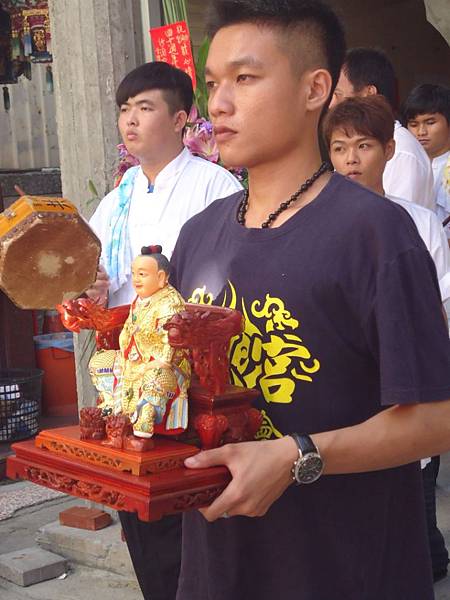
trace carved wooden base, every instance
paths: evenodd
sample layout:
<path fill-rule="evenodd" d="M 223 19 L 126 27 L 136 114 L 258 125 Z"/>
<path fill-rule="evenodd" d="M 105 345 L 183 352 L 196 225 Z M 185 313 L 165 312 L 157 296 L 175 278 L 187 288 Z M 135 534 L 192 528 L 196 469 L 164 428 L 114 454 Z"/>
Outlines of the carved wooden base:
<path fill-rule="evenodd" d="M 147 475 L 137 476 L 81 461 L 69 455 L 56 454 L 44 448 L 37 448 L 32 440 L 13 444 L 12 449 L 16 454 L 7 458 L 7 476 L 12 479 L 24 479 L 75 496 L 106 505 L 117 510 L 136 512 L 141 520 L 148 521 L 158 520 L 163 516 L 209 505 L 227 485 L 231 477 L 226 467 L 216 467 L 198 470 L 191 470 L 183 468 Z"/>
<path fill-rule="evenodd" d="M 211 449 L 226 443 L 233 443 L 253 440 L 262 422 L 262 414 L 256 409 L 251 407 L 253 400 L 261 393 L 257 390 L 244 388 L 229 384 L 221 394 L 214 394 L 197 382 L 193 381 L 189 390 L 189 428 L 187 434 L 187 438 L 194 436 L 196 432 L 200 440 L 202 449 Z"/>
<path fill-rule="evenodd" d="M 139 452 L 128 450 L 117 449 L 103 445 L 101 441 L 91 440 L 81 440 L 79 426 L 71 426 L 42 431 L 35 439 L 35 443 L 38 448 L 46 449 L 54 453 L 78 460 L 118 471 L 129 471 L 136 476 L 182 468 L 184 459 L 199 452 L 199 449 L 194 446 L 174 441 L 170 438 L 154 437 L 151 441 L 155 443 L 153 449 L 146 452 Z"/>

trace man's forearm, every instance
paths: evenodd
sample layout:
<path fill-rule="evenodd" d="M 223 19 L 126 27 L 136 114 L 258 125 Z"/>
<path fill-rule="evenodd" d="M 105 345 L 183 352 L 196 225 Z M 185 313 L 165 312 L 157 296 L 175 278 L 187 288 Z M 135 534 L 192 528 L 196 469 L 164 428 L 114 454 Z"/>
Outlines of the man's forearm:
<path fill-rule="evenodd" d="M 397 406 L 387 409 L 361 424 L 333 431 L 311 435 L 324 460 L 324 474 L 337 474 L 373 471 L 402 465 L 424 457 L 439 454 L 450 450 L 450 400 L 434 403 Z"/>

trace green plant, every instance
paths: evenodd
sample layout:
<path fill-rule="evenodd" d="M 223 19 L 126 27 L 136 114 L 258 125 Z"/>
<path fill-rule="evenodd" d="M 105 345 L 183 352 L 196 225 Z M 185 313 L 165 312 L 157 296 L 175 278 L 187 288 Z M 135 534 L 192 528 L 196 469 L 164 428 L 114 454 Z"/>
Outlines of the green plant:
<path fill-rule="evenodd" d="M 188 22 L 186 4 L 185 0 L 163 0 L 162 5 L 163 5 L 164 19 L 166 24 L 169 24 L 177 22 L 182 21 Z"/>
<path fill-rule="evenodd" d="M 88 181 L 88 189 L 91 194 L 91 197 L 86 201 L 86 205 L 88 206 L 93 202 L 99 203 L 101 198 L 100 198 L 96 187 L 94 183 L 90 178 Z"/>
<path fill-rule="evenodd" d="M 209 50 L 210 42 L 209 38 L 207 36 L 203 41 L 198 51 L 198 56 L 195 65 L 196 72 L 197 86 L 195 93 L 195 103 L 199 112 L 199 115 L 204 118 L 208 118 L 208 95 L 205 78 L 205 66 Z"/>

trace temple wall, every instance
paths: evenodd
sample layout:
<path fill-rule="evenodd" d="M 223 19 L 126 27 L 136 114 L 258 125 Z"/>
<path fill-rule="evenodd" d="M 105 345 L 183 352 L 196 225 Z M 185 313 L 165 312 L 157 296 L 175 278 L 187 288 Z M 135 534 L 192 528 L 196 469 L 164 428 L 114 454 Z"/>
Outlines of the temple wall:
<path fill-rule="evenodd" d="M 425 6 L 423 0 L 379 0 L 375 3 L 371 0 L 330 0 L 331 4 L 339 11 L 345 23 L 349 47 L 361 46 L 378 47 L 386 52 L 394 64 L 399 81 L 400 98 L 403 99 L 415 85 L 426 82 L 450 85 L 450 48 L 447 42 L 432 24 L 427 21 Z M 429 0 L 428 5 L 433 4 L 440 17 L 442 26 L 445 20 L 450 26 L 450 13 L 448 0 L 443 0 L 442 5 L 446 4 L 447 11 L 437 11 L 440 0 Z"/>
<path fill-rule="evenodd" d="M 5 110 L 3 99 L 3 90 L 0 88 L 0 170 L 27 169 L 33 169 L 59 166 L 59 156 L 55 110 L 55 99 L 53 94 L 46 89 L 46 64 L 32 64 L 32 81 L 22 76 L 16 84 L 7 85 L 10 99 L 10 110 Z"/>

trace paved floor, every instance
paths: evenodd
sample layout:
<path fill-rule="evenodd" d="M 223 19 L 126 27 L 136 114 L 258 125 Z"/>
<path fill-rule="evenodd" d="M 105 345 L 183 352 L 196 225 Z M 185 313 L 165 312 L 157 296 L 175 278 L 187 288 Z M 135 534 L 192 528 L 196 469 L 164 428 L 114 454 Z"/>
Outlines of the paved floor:
<path fill-rule="evenodd" d="M 20 482 L 13 485 L 13 490 L 10 485 L 0 486 L 0 521 L 4 520 L 14 515 L 17 510 L 25 507 L 37 505 L 52 499 L 63 498 L 67 497 L 60 492 L 26 482 Z"/>
<path fill-rule="evenodd" d="M 134 578 L 125 577 L 105 571 L 91 568 L 72 563 L 65 578 L 46 581 L 29 587 L 23 588 L 0 578 L 0 600 L 141 600 L 142 597 L 137 583 Z M 0 522 L 0 553 L 6 553 L 36 545 L 35 538 L 39 528 L 57 520 L 60 512 L 72 506 L 80 504 L 80 500 L 63 495 L 58 497 L 17 510 L 12 518 L 6 518 Z M 8 488 L 15 494 L 27 491 L 28 482 L 0 486 L 0 494 L 5 493 Z"/>

